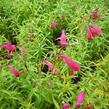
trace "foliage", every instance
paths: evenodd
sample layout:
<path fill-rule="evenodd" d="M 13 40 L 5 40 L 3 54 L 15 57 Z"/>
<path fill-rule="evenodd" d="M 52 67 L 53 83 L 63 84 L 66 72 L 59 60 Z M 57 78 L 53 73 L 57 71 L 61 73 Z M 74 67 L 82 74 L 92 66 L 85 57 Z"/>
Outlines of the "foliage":
<path fill-rule="evenodd" d="M 81 107 L 82 109 L 88 103 L 93 103 L 95 108 L 96 109 L 109 109 L 109 93 L 108 95 L 109 87 L 109 75 L 108 70 L 109 52 L 109 24 L 108 26 L 109 9 L 107 5 L 104 0 L 51 0 L 4 0 L 0 0 L 0 46 L 6 41 L 10 41 L 15 44 L 17 48 L 12 59 L 8 60 L 4 58 L 4 49 L 0 48 L 0 106 L 1 109 L 62 109 L 62 101 L 65 101 L 71 104 L 71 109 L 74 109 L 75 107 L 76 96 L 80 90 L 85 90 L 86 94 L 85 100 Z M 69 41 L 69 45 L 65 51 L 59 49 L 55 43 L 54 43 L 59 36 L 61 31 L 60 23 L 55 30 L 50 30 L 50 24 L 58 18 L 62 22 L 66 32 Z M 77 80 L 72 79 L 67 74 L 71 72 L 67 66 L 62 60 L 57 58 L 57 54 L 64 53 L 73 59 L 77 61 L 81 66 L 81 70 L 79 72 L 75 72 L 75 75 L 81 78 Z M 87 35 L 86 30 L 90 23 L 95 23 L 101 27 L 103 34 L 100 36 L 89 42 L 87 39 Z M 41 69 L 44 58 L 46 58 L 55 65 L 55 67 L 60 69 L 60 73 L 59 76 L 51 74 L 54 72 L 49 71 L 46 73 L 42 72 Z M 19 78 L 14 77 L 7 66 L 10 62 L 14 66 L 19 70 L 21 74 Z M 90 15 L 91 11 L 97 7 L 99 8 L 100 20 L 91 20 Z"/>

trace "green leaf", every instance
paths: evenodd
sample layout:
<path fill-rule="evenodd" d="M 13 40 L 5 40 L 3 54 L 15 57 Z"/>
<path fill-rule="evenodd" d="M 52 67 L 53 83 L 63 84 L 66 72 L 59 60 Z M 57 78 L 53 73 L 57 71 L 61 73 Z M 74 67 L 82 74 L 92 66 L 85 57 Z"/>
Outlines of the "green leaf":
<path fill-rule="evenodd" d="M 55 105 L 57 109 L 60 109 L 60 107 L 58 103 L 54 97 L 52 95 L 53 102 Z"/>

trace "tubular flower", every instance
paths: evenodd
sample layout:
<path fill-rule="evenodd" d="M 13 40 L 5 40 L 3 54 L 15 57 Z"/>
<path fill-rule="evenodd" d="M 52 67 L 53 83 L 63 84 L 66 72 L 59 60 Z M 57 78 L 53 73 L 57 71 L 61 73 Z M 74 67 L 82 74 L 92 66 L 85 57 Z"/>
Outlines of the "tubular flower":
<path fill-rule="evenodd" d="M 77 107 L 80 106 L 83 101 L 84 101 L 85 95 L 84 91 L 80 91 L 80 92 L 77 97 L 76 104 Z"/>
<path fill-rule="evenodd" d="M 51 29 L 55 29 L 57 24 L 57 20 L 55 20 L 55 21 L 51 23 L 50 27 Z"/>
<path fill-rule="evenodd" d="M 101 35 L 102 33 L 101 29 L 97 26 L 97 25 L 93 24 L 89 26 L 87 30 L 88 38 L 88 40 L 92 40 L 93 38 L 93 37 Z"/>
<path fill-rule="evenodd" d="M 17 46 L 13 45 L 9 42 L 5 42 L 2 47 L 9 51 L 15 51 L 16 47 Z"/>
<path fill-rule="evenodd" d="M 59 55 L 58 56 L 58 57 L 64 59 L 64 60 L 69 67 L 72 71 L 72 72 L 77 71 L 81 70 L 80 69 L 80 65 L 76 62 L 71 59 L 71 58 L 66 55 L 62 54 L 61 54 Z"/>
<path fill-rule="evenodd" d="M 92 40 L 93 38 L 92 31 L 91 33 L 90 26 L 87 30 L 88 36 L 88 40 Z"/>
<path fill-rule="evenodd" d="M 61 33 L 61 35 L 58 39 L 58 45 L 61 47 L 67 48 L 66 47 L 68 44 L 67 37 L 65 33 L 64 28 Z"/>
<path fill-rule="evenodd" d="M 46 64 L 47 65 L 49 70 L 53 71 L 54 67 L 52 63 L 47 60 L 44 60 L 44 64 Z"/>
<path fill-rule="evenodd" d="M 68 109 L 69 107 L 69 105 L 63 101 L 63 109 Z"/>
<path fill-rule="evenodd" d="M 15 68 L 11 65 L 9 63 L 8 67 L 11 71 L 16 77 L 19 77 L 20 74 L 19 73 L 16 69 L 17 68 Z"/>
<path fill-rule="evenodd" d="M 99 17 L 98 12 L 98 8 L 94 10 L 93 10 L 91 14 L 91 18 L 94 19 L 98 19 Z"/>

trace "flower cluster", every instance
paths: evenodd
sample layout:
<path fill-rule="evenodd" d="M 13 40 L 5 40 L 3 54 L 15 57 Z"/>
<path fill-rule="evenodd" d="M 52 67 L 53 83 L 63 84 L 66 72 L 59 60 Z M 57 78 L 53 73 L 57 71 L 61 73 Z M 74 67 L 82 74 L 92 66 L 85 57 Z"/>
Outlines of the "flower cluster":
<path fill-rule="evenodd" d="M 15 50 L 16 48 L 17 47 L 9 42 L 5 42 L 4 44 L 3 42 L 2 49 L 3 47 L 6 51 L 6 55 L 4 56 L 9 59 L 10 59 L 14 56 L 12 54 Z"/>
<path fill-rule="evenodd" d="M 5 42 L 4 44 L 3 42 L 2 48 L 6 50 L 5 52 L 6 52 L 5 56 L 7 59 L 11 59 L 13 56 L 13 54 L 11 53 L 15 52 L 16 48 L 17 47 L 13 44 L 9 42 Z M 10 63 L 8 66 L 8 67 L 15 76 L 18 77 L 20 76 L 20 73 L 16 70 L 18 69 L 14 68 Z"/>
<path fill-rule="evenodd" d="M 98 36 L 102 34 L 102 31 L 101 30 L 97 25 L 93 24 L 89 26 L 87 30 L 88 34 L 88 40 L 92 40 L 95 36 Z"/>
<path fill-rule="evenodd" d="M 9 51 L 13 51 L 11 52 L 15 51 L 16 48 L 17 47 L 9 42 L 5 42 L 2 47 L 7 50 Z"/>
<path fill-rule="evenodd" d="M 77 94 L 76 105 L 77 107 L 81 107 L 79 106 L 83 103 L 85 96 L 85 92 L 84 91 L 80 91 L 78 95 Z M 63 103 L 63 109 L 69 109 L 69 107 L 70 107 L 68 103 L 64 102 Z"/>
<path fill-rule="evenodd" d="M 75 61 L 70 58 L 70 57 L 65 54 L 59 54 L 58 57 L 59 58 L 63 59 L 68 66 L 68 67 L 71 69 L 73 76 L 75 71 L 80 71 L 80 64 L 79 64 Z M 99 36 L 102 34 L 102 31 L 100 27 L 95 24 L 90 24 L 88 28 L 87 29 L 87 38 L 89 41 L 93 39 L 94 37 Z M 68 41 L 65 31 L 66 30 L 62 28 L 61 34 L 57 41 L 58 45 L 59 45 L 59 47 L 65 50 L 66 48 L 69 44 L 68 45 Z M 77 97 L 76 102 L 76 106 L 79 107 L 80 107 L 80 106 L 84 100 L 85 96 L 85 92 L 84 91 L 80 91 L 80 92 Z M 92 17 L 90 18 L 94 20 L 99 18 L 98 8 L 92 11 L 90 16 Z M 55 20 L 51 25 L 51 27 L 50 25 L 51 29 L 55 29 L 57 25 L 58 21 L 59 20 Z M 70 107 L 68 103 L 64 102 L 63 103 L 63 109 L 68 109 Z M 49 70 L 51 70 L 51 67 L 53 71 L 53 65 L 48 62 L 45 64 L 48 65 Z M 87 107 L 86 105 L 87 109 L 92 106 L 87 105 Z M 93 108 L 94 107 L 90 108 L 93 109 Z M 58 74 L 57 72 L 56 74 Z"/>

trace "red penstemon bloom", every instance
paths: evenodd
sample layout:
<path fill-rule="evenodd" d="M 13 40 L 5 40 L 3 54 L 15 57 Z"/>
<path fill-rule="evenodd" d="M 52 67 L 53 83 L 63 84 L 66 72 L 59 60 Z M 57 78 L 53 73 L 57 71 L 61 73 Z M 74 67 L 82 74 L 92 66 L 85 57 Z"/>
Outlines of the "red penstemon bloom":
<path fill-rule="evenodd" d="M 89 26 L 87 30 L 88 38 L 88 40 L 92 40 L 94 38 L 92 37 L 98 36 L 102 34 L 102 31 L 97 25 L 93 24 Z"/>
<path fill-rule="evenodd" d="M 88 40 L 92 40 L 93 38 L 92 32 L 91 31 L 89 27 L 87 30 L 88 36 Z"/>
<path fill-rule="evenodd" d="M 17 46 L 13 45 L 9 42 L 5 42 L 2 47 L 7 50 L 9 51 L 13 51 L 11 52 L 15 51 L 16 47 Z"/>
<path fill-rule="evenodd" d="M 77 62 L 73 60 L 69 57 L 67 55 L 61 54 L 59 55 L 58 56 L 58 57 L 64 59 L 64 60 L 72 71 L 72 72 L 77 71 L 81 70 L 80 69 L 80 66 Z"/>
<path fill-rule="evenodd" d="M 93 24 L 92 23 L 91 28 L 95 29 L 93 31 L 92 29 L 94 36 L 99 35 L 103 34 L 102 33 L 101 29 L 99 28 L 101 27 L 96 26 L 98 25 Z"/>
<path fill-rule="evenodd" d="M 85 92 L 84 91 L 80 91 L 80 92 L 77 97 L 76 104 L 77 107 L 81 105 L 84 100 L 85 96 Z"/>
<path fill-rule="evenodd" d="M 47 65 L 49 70 L 53 71 L 54 67 L 53 64 L 46 59 L 46 61 L 45 59 L 43 63 Z"/>
<path fill-rule="evenodd" d="M 65 33 L 65 32 L 64 28 L 61 33 L 61 35 L 58 39 L 58 45 L 61 47 L 67 48 L 66 47 L 68 44 L 67 37 Z"/>
<path fill-rule="evenodd" d="M 50 27 L 51 29 L 55 29 L 57 24 L 57 20 L 55 20 L 55 21 L 51 23 Z"/>
<path fill-rule="evenodd" d="M 19 77 L 20 75 L 16 68 L 15 68 L 11 65 L 9 63 L 8 67 L 11 71 L 16 77 Z"/>
<path fill-rule="evenodd" d="M 63 101 L 62 103 L 63 105 L 63 109 L 68 109 L 69 108 L 69 104 Z"/>
<path fill-rule="evenodd" d="M 99 17 L 98 8 L 94 10 L 91 12 L 91 18 L 94 19 L 98 19 Z"/>

